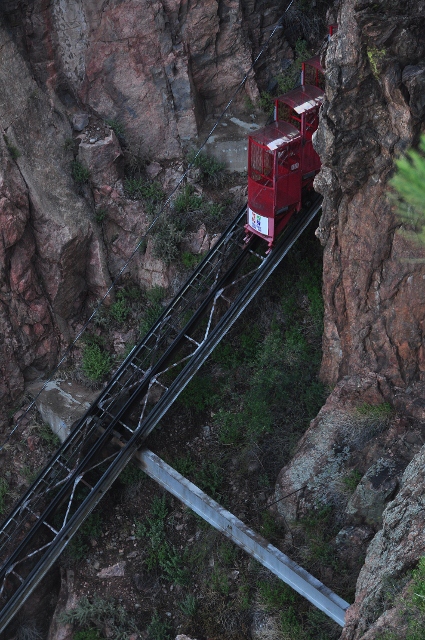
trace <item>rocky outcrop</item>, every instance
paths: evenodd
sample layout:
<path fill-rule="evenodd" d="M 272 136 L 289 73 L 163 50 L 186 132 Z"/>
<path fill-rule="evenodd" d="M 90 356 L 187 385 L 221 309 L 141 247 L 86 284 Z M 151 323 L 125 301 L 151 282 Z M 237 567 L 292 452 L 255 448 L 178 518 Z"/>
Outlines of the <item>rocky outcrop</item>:
<path fill-rule="evenodd" d="M 391 626 L 387 620 L 388 614 L 384 614 L 384 625 L 377 619 L 382 610 L 382 604 L 385 600 L 385 593 L 390 580 L 395 583 L 402 578 L 417 564 L 418 558 L 425 554 L 425 514 L 423 489 L 425 481 L 425 447 L 407 467 L 401 481 L 401 489 L 396 497 L 387 507 L 383 516 L 383 526 L 369 546 L 364 566 L 360 573 L 357 584 L 356 603 L 347 611 L 346 626 L 342 635 L 342 640 L 356 640 L 362 638 L 369 640 L 381 637 L 383 627 L 388 631 L 393 626 L 394 631 L 400 630 L 397 621 L 393 620 Z"/>
<path fill-rule="evenodd" d="M 2 131 L 0 143 L 0 313 L 2 330 L 0 340 L 0 395 L 6 401 L 17 396 L 23 387 L 24 381 L 55 364 L 62 338 L 69 339 L 69 321 L 82 311 L 88 295 L 99 297 L 110 283 L 99 235 L 91 222 L 91 214 L 85 202 L 75 191 L 70 172 L 71 154 L 65 150 L 65 140 L 71 133 L 67 118 L 59 106 L 40 90 L 12 40 L 4 29 L 0 29 L 0 46 L 2 53 L 2 64 L 0 70 L 0 124 Z M 12 82 L 10 78 L 19 78 L 19 82 Z"/>
<path fill-rule="evenodd" d="M 224 107 L 249 68 L 253 58 L 269 34 L 269 28 L 277 22 L 281 9 L 272 2 L 229 0 L 156 0 L 145 3 L 128 0 L 116 3 L 58 0 L 47 4 L 41 0 L 33 0 L 26 9 L 18 2 L 8 2 L 7 15 L 28 54 L 36 76 L 52 91 L 60 95 L 64 103 L 71 107 L 79 101 L 103 119 L 117 119 L 124 125 L 128 144 L 158 159 L 172 158 L 180 155 L 187 142 L 196 138 L 199 127 L 206 115 L 215 113 Z M 271 75 L 281 70 L 282 58 L 292 58 L 292 53 L 286 39 L 277 37 L 273 43 L 273 55 L 265 58 L 258 76 L 266 85 Z M 247 95 L 254 102 L 258 96 L 257 84 L 253 76 L 239 98 L 240 104 Z"/>
<path fill-rule="evenodd" d="M 422 379 L 425 365 L 423 346 L 423 326 L 425 291 L 425 264 L 415 259 L 424 257 L 424 249 L 412 243 L 403 233 L 387 199 L 387 182 L 393 168 L 393 157 L 417 141 L 425 116 L 419 89 L 425 78 L 421 66 L 425 59 L 425 40 L 422 36 L 425 19 L 423 3 L 417 0 L 406 0 L 400 3 L 377 2 L 373 6 L 366 2 L 347 0 L 342 3 L 338 18 L 339 32 L 330 41 L 326 56 L 327 82 L 326 97 L 316 143 L 324 166 L 316 181 L 316 187 L 324 196 L 323 214 L 318 234 L 324 246 L 324 288 L 325 310 L 324 355 L 322 366 L 322 378 L 332 385 L 345 375 L 377 373 L 389 383 L 389 401 L 397 396 L 400 409 L 405 405 L 404 393 L 412 383 Z"/>

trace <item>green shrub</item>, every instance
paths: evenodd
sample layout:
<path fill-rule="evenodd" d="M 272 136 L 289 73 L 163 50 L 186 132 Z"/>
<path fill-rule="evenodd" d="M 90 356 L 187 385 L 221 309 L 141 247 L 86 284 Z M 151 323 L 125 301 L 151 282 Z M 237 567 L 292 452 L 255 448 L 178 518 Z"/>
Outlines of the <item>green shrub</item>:
<path fill-rule="evenodd" d="M 212 573 L 211 578 L 211 586 L 212 590 L 226 596 L 230 593 L 230 587 L 228 578 L 226 574 L 223 570 L 218 567 L 215 567 Z"/>
<path fill-rule="evenodd" d="M 123 484 L 127 486 L 134 485 L 146 479 L 146 474 L 140 469 L 133 464 L 129 463 L 122 471 L 119 476 L 119 481 Z"/>
<path fill-rule="evenodd" d="M 5 509 L 5 503 L 7 495 L 9 491 L 9 487 L 8 483 L 4 478 L 0 478 L 0 515 L 4 513 Z"/>
<path fill-rule="evenodd" d="M 89 600 L 86 596 L 82 596 L 74 608 L 61 614 L 58 620 L 62 623 L 76 624 L 83 628 L 82 631 L 91 631 L 95 625 L 100 625 L 107 624 L 113 638 L 117 640 L 125 640 L 133 633 L 140 633 L 133 619 L 126 611 L 124 607 L 113 599 L 106 599 L 102 598 L 96 594 Z"/>
<path fill-rule="evenodd" d="M 73 636 L 73 640 L 101 640 L 101 637 L 98 629 L 94 628 L 90 629 L 76 632 Z"/>
<path fill-rule="evenodd" d="M 184 456 L 176 459 L 172 464 L 173 468 L 182 475 L 186 477 L 193 475 L 196 467 L 195 463 L 190 454 L 190 452 Z"/>
<path fill-rule="evenodd" d="M 116 296 L 116 300 L 110 307 L 109 312 L 112 317 L 116 322 L 120 324 L 124 323 L 127 319 L 130 313 L 130 309 L 127 302 L 126 295 L 124 291 L 119 291 Z"/>
<path fill-rule="evenodd" d="M 196 255 L 186 251 L 182 253 L 181 258 L 182 263 L 185 268 L 192 270 L 199 264 L 203 257 L 202 253 Z"/>
<path fill-rule="evenodd" d="M 146 539 L 147 551 L 144 563 L 149 571 L 156 567 L 160 568 L 165 578 L 174 584 L 183 586 L 187 584 L 188 580 L 188 573 L 184 563 L 184 554 L 178 552 L 166 541 L 165 523 L 168 512 L 165 495 L 161 498 L 155 496 L 152 502 L 150 513 L 143 523 L 136 523 L 136 537 Z"/>
<path fill-rule="evenodd" d="M 201 196 L 196 195 L 194 188 L 192 185 L 189 184 L 184 186 L 176 197 L 174 201 L 174 209 L 177 214 L 192 212 L 200 209 L 203 201 Z"/>
<path fill-rule="evenodd" d="M 179 255 L 179 246 L 184 237 L 184 228 L 179 221 L 168 216 L 159 218 L 153 230 L 153 255 L 168 265 L 177 260 Z"/>
<path fill-rule="evenodd" d="M 123 123 L 116 119 L 108 119 L 107 121 L 106 119 L 106 124 L 113 130 L 117 137 L 121 139 L 125 137 L 125 128 L 123 124 Z"/>
<path fill-rule="evenodd" d="M 195 483 L 212 498 L 217 498 L 219 490 L 221 487 L 223 480 L 223 470 L 213 461 L 203 460 L 201 467 L 196 471 Z"/>
<path fill-rule="evenodd" d="M 74 560 L 81 560 L 86 557 L 90 549 L 90 541 L 98 539 L 102 532 L 103 521 L 101 515 L 96 511 L 87 518 L 78 531 L 70 541 L 66 551 L 68 556 Z"/>
<path fill-rule="evenodd" d="M 417 567 L 413 573 L 413 586 L 412 584 L 413 598 L 414 602 L 419 609 L 425 613 L 425 556 L 420 559 Z"/>
<path fill-rule="evenodd" d="M 166 619 L 162 620 L 159 614 L 155 611 L 153 615 L 150 623 L 147 628 L 150 640 L 169 640 L 171 636 L 171 626 L 170 622 Z"/>
<path fill-rule="evenodd" d="M 274 539 L 278 537 L 282 533 L 282 529 L 280 525 L 272 515 L 272 514 L 265 510 L 262 514 L 261 534 L 267 539 Z"/>
<path fill-rule="evenodd" d="M 95 218 L 96 222 L 100 224 L 103 222 L 107 215 L 107 209 L 103 208 L 98 208 L 95 213 Z"/>
<path fill-rule="evenodd" d="M 146 295 L 147 305 L 143 314 L 143 318 L 139 329 L 142 336 L 146 334 L 160 317 L 164 310 L 162 302 L 166 294 L 165 290 L 162 287 L 156 286 L 146 292 L 145 297 Z"/>
<path fill-rule="evenodd" d="M 259 104 L 259 108 L 265 112 L 265 113 L 270 114 L 274 109 L 274 104 L 275 100 L 273 96 L 268 92 L 267 91 L 263 91 L 260 95 Z"/>
<path fill-rule="evenodd" d="M 192 409 L 199 412 L 203 411 L 213 403 L 213 387 L 212 378 L 198 375 L 192 379 L 179 396 L 179 401 L 184 407 Z"/>
<path fill-rule="evenodd" d="M 350 474 L 343 478 L 343 482 L 345 486 L 350 492 L 354 492 L 354 491 L 362 478 L 362 473 L 357 470 L 358 469 L 354 469 L 352 470 L 351 470 Z"/>
<path fill-rule="evenodd" d="M 238 553 L 238 549 L 235 544 L 230 542 L 226 541 L 219 545 L 218 552 L 218 556 L 223 565 L 227 567 L 233 567 L 236 561 Z"/>
<path fill-rule="evenodd" d="M 196 157 L 196 151 L 189 152 L 187 159 L 188 163 L 193 163 L 193 166 L 200 169 L 203 180 L 207 183 L 216 186 L 221 182 L 223 172 L 226 166 L 225 163 L 219 161 L 213 157 L 201 152 Z"/>
<path fill-rule="evenodd" d="M 58 448 L 60 444 L 60 440 L 58 436 L 54 433 L 48 424 L 43 423 L 39 430 L 39 434 L 44 444 L 51 447 Z"/>
<path fill-rule="evenodd" d="M 74 160 L 71 164 L 71 174 L 74 180 L 78 185 L 82 185 L 88 182 L 90 178 L 90 173 L 88 169 L 78 160 Z"/>
<path fill-rule="evenodd" d="M 124 181 L 124 191 L 126 196 L 131 199 L 136 200 L 144 199 L 149 202 L 156 204 L 160 203 L 164 199 L 165 195 L 161 185 L 156 181 L 148 182 L 141 177 L 127 177 Z"/>
<path fill-rule="evenodd" d="M 196 598 L 193 594 L 189 594 L 179 603 L 179 607 L 183 614 L 188 617 L 191 618 L 195 616 L 198 608 L 198 603 Z"/>
<path fill-rule="evenodd" d="M 111 356 L 98 344 L 85 344 L 83 351 L 82 368 L 84 373 L 90 380 L 99 381 L 110 372 L 112 364 Z"/>
<path fill-rule="evenodd" d="M 4 135 L 4 140 L 7 148 L 12 158 L 12 159 L 16 161 L 21 155 L 20 151 L 11 143 L 6 135 Z"/>
<path fill-rule="evenodd" d="M 374 405 L 368 403 L 364 403 L 357 407 L 357 410 L 360 415 L 371 418 L 385 420 L 391 417 L 393 410 L 389 403 L 385 402 L 385 403 Z"/>

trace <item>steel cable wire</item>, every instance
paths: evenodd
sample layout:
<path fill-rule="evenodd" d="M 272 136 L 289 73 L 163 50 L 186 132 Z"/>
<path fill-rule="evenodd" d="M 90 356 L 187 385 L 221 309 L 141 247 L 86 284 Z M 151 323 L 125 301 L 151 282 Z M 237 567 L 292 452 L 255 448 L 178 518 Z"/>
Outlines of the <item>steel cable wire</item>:
<path fill-rule="evenodd" d="M 163 213 L 170 202 L 172 197 L 180 186 L 187 175 L 210 138 L 224 117 L 226 113 L 240 91 L 244 86 L 250 74 L 253 70 L 258 61 L 267 49 L 276 31 L 282 28 L 282 24 L 285 15 L 293 4 L 294 0 L 291 0 L 280 18 L 272 30 L 267 40 L 254 60 L 224 109 L 190 163 L 160 209 L 157 215 L 151 223 L 127 260 L 107 290 L 94 309 L 82 328 L 72 342 L 67 347 L 58 363 L 39 391 L 35 396 L 24 412 L 18 419 L 15 425 L 10 431 L 6 438 L 0 446 L 0 453 L 17 430 L 22 421 L 28 414 L 35 405 L 37 400 L 68 357 L 77 342 L 85 332 L 87 328 L 102 306 L 104 302 L 118 282 L 120 278 L 138 251 L 140 247 Z"/>

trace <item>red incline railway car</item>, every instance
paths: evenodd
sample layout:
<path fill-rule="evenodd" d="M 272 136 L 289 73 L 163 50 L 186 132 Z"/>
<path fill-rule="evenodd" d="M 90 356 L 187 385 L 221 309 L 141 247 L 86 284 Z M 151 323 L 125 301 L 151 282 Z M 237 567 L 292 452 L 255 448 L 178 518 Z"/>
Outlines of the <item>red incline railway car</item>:
<path fill-rule="evenodd" d="M 320 55 L 316 55 L 302 63 L 301 82 L 302 85 L 310 85 L 318 87 L 324 90 L 325 85 L 325 81 L 324 70 L 320 62 Z"/>
<path fill-rule="evenodd" d="M 287 122 L 279 121 L 269 125 L 249 136 L 248 149 L 248 223 L 244 226 L 248 234 L 254 233 L 267 240 L 270 249 L 276 237 L 288 222 L 292 214 L 301 208 L 301 168 L 302 138 L 299 130 Z"/>
<path fill-rule="evenodd" d="M 285 94 L 277 98 L 275 102 L 275 120 L 283 120 L 293 125 L 300 131 L 302 139 L 302 155 L 301 159 L 302 171 L 302 187 L 311 187 L 313 182 L 314 177 L 319 170 L 321 165 L 319 156 L 314 149 L 312 143 L 312 135 L 317 130 L 319 118 L 319 110 L 324 98 L 324 91 L 318 87 L 308 85 L 304 85 L 296 88 Z"/>

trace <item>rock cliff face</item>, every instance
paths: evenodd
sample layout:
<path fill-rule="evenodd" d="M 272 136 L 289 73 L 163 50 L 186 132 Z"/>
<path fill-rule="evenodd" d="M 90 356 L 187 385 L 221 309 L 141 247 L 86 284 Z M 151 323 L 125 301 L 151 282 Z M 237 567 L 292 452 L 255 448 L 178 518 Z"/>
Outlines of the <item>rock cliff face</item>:
<path fill-rule="evenodd" d="M 8 21 L 15 26 L 23 49 L 27 51 L 35 74 L 53 92 L 58 93 L 66 104 L 71 105 L 78 101 L 104 119 L 117 119 L 125 126 L 128 142 L 157 159 L 174 158 L 180 154 L 182 145 L 195 138 L 204 116 L 223 108 L 248 69 L 255 54 L 268 34 L 268 28 L 276 22 L 284 7 L 283 3 L 231 0 L 150 0 L 146 2 L 131 0 L 109 2 L 81 0 L 59 0 L 49 3 L 39 0 L 32 0 L 24 10 L 19 2 L 9 2 Z M 274 45 L 275 53 L 290 55 L 286 41 L 278 38 Z M 254 100 L 259 94 L 253 77 L 247 84 L 246 93 Z M 264 65 L 262 77 L 267 76 L 267 65 Z"/>
<path fill-rule="evenodd" d="M 326 98 L 315 143 L 323 164 L 315 186 L 324 196 L 323 213 L 317 233 L 324 247 L 324 324 L 322 380 L 335 387 L 327 403 L 302 440 L 293 461 L 281 472 L 277 485 L 277 497 L 283 497 L 295 490 L 301 492 L 278 504 L 282 514 L 291 519 L 322 502 L 334 505 L 343 528 L 336 541 L 347 535 L 347 522 L 356 528 L 351 545 L 366 549 L 369 537 L 360 530 L 365 526 L 377 532 L 370 545 L 357 585 L 356 601 L 348 613 L 343 639 L 380 638 L 384 630 L 392 629 L 398 638 L 397 618 L 386 613 L 381 618 L 383 595 L 389 577 L 397 581 L 412 569 L 425 550 L 423 527 L 423 450 L 418 452 L 424 435 L 414 434 L 404 422 L 383 426 L 381 436 L 360 425 L 356 405 L 380 405 L 387 401 L 423 430 L 425 414 L 424 353 L 425 250 L 407 238 L 389 203 L 387 183 L 393 169 L 394 157 L 418 141 L 425 122 L 424 96 L 425 86 L 425 3 L 417 0 L 397 2 L 343 0 L 338 8 L 338 33 L 330 41 L 325 55 L 327 83 Z M 348 504 L 341 487 L 341 478 L 353 464 L 363 477 Z M 409 456 L 402 458 L 414 440 L 416 448 L 406 469 Z"/>
<path fill-rule="evenodd" d="M 423 2 L 380 3 L 356 2 L 349 0 L 342 3 L 338 18 L 339 34 L 331 40 L 326 57 L 327 75 L 327 96 L 317 137 L 317 146 L 324 166 L 316 182 L 317 188 L 325 197 L 319 233 L 325 249 L 324 264 L 325 332 L 322 378 L 332 385 L 344 376 L 373 372 L 383 376 L 390 386 L 390 400 L 424 378 L 423 335 L 425 265 L 411 260 L 423 256 L 423 249 L 409 242 L 403 234 L 386 197 L 388 178 L 392 170 L 394 156 L 416 142 L 425 118 L 423 95 L 425 85 L 425 40 L 423 33 L 425 6 Z M 419 406 L 416 413 L 423 417 Z"/>
<path fill-rule="evenodd" d="M 76 320 L 89 300 L 100 297 L 131 254 L 147 225 L 146 216 L 139 205 L 124 198 L 119 167 L 122 155 L 120 146 L 110 129 L 93 144 L 82 136 L 77 158 L 91 167 L 92 192 L 85 199 L 77 192 L 71 178 L 72 116 L 83 110 L 104 129 L 104 120 L 113 119 L 125 128 L 128 149 L 139 156 L 157 160 L 180 159 L 189 141 L 196 142 L 198 129 L 206 116 L 223 109 L 282 11 L 281 3 L 231 0 L 153 0 L 146 1 L 32 0 L 28 2 L 9 0 L 0 7 L 0 127 L 0 226 L 2 237 L 0 251 L 0 397 L 7 403 L 23 390 L 24 381 L 53 366 L 60 350 L 72 333 L 70 322 Z M 148 251 L 144 259 L 136 255 L 131 276 L 143 284 L 167 284 L 168 275 Z M 94 209 L 108 207 L 108 220 L 103 236 L 94 216 Z M 279 60 L 291 54 L 286 41 L 281 36 L 272 44 Z M 259 94 L 254 76 L 247 84 L 238 104 L 247 95 L 254 100 Z M 260 76 L 265 84 L 272 65 L 264 63 Z"/>
<path fill-rule="evenodd" d="M 94 295 L 100 295 L 110 281 L 99 239 L 90 221 L 89 210 L 83 199 L 76 194 L 69 172 L 70 159 L 63 151 L 65 140 L 71 131 L 66 115 L 53 100 L 49 101 L 37 85 L 9 35 L 1 28 L 0 45 L 3 60 L 0 69 L 0 124 L 3 134 L 0 140 L 0 309 L 1 321 L 0 354 L 0 395 L 6 400 L 15 397 L 23 389 L 24 378 L 31 378 L 34 373 L 52 366 L 57 358 L 60 332 L 67 336 L 67 321 L 81 311 L 89 288 Z"/>

